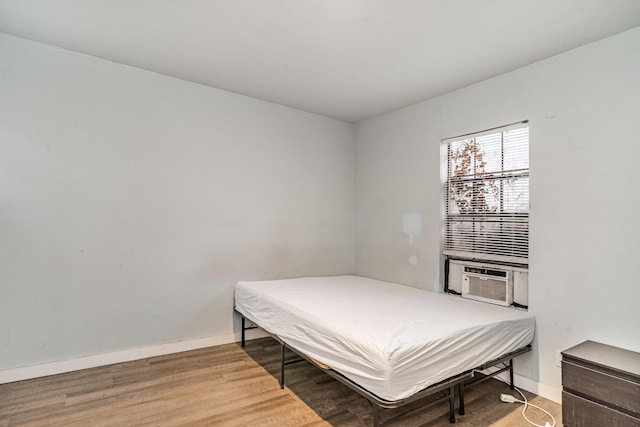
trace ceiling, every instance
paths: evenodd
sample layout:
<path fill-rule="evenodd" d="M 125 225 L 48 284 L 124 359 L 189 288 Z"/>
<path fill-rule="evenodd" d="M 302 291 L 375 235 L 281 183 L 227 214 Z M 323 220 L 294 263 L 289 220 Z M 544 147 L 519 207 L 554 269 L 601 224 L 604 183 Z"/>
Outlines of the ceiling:
<path fill-rule="evenodd" d="M 640 0 L 172 0 L 0 0 L 0 31 L 29 39 L 213 87 L 331 117 L 352 123 L 443 94 L 640 25 Z"/>

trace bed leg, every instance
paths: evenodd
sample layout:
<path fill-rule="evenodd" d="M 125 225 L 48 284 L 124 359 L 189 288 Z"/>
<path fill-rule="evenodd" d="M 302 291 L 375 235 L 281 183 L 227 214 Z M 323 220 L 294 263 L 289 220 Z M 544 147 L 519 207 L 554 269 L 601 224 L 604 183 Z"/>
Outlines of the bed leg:
<path fill-rule="evenodd" d="M 463 384 L 462 382 L 458 384 L 459 400 L 459 414 L 461 415 L 465 415 L 464 398 L 464 382 Z"/>
<path fill-rule="evenodd" d="M 285 345 L 283 342 L 281 345 L 281 367 L 280 388 L 284 390 L 285 374 Z"/>
<path fill-rule="evenodd" d="M 241 347 L 243 347 L 244 348 L 246 343 L 245 338 L 246 325 L 245 324 L 245 318 L 246 317 L 242 316 L 241 325 L 242 329 L 241 336 Z"/>
<path fill-rule="evenodd" d="M 373 423 L 374 427 L 379 427 L 381 426 L 380 415 L 380 407 L 376 404 L 372 402 L 370 402 L 372 406 L 373 414 Z"/>
<path fill-rule="evenodd" d="M 515 387 L 514 382 L 514 374 L 513 363 L 513 359 L 510 359 L 509 362 L 509 372 L 510 384 L 510 388 L 512 391 Z"/>
<path fill-rule="evenodd" d="M 455 418 L 454 399 L 455 401 L 454 390 L 455 388 L 452 384 L 449 388 L 449 422 L 451 423 L 455 423 Z"/>

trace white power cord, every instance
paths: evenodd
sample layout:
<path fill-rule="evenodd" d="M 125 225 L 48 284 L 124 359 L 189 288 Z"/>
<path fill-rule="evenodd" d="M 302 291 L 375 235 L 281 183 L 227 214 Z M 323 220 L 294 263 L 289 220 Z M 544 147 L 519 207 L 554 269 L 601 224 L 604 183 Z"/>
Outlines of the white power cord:
<path fill-rule="evenodd" d="M 522 415 L 526 421 L 536 427 L 555 427 L 556 421 L 554 417 L 549 412 L 542 408 L 536 405 L 529 403 L 526 397 L 518 388 L 514 387 L 514 390 L 518 392 L 522 396 L 523 400 L 519 400 L 511 395 L 503 394 L 500 395 L 500 400 L 507 403 L 523 403 L 524 405 L 522 412 Z M 530 420 L 526 415 L 526 411 L 529 406 L 536 408 L 548 415 L 552 420 L 553 425 L 548 423 L 550 422 L 546 422 L 544 426 L 535 423 Z"/>

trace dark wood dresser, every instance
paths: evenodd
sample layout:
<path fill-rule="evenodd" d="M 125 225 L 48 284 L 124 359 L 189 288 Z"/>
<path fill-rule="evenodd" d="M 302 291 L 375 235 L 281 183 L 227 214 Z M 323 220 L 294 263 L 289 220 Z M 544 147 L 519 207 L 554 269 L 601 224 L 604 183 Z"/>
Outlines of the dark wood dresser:
<path fill-rule="evenodd" d="M 591 341 L 586 341 L 562 352 L 562 416 L 564 425 L 570 427 L 640 427 L 640 353 L 635 352 Z"/>

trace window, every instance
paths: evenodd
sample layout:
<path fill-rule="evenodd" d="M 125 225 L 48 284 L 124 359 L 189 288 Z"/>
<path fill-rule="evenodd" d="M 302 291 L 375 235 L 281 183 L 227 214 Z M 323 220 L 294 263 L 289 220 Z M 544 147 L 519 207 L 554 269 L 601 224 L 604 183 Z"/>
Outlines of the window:
<path fill-rule="evenodd" d="M 479 133 L 443 140 L 441 160 L 442 164 L 444 207 L 443 253 L 448 256 L 524 264 L 528 264 L 529 170 L 529 130 L 527 122 L 516 124 Z"/>

